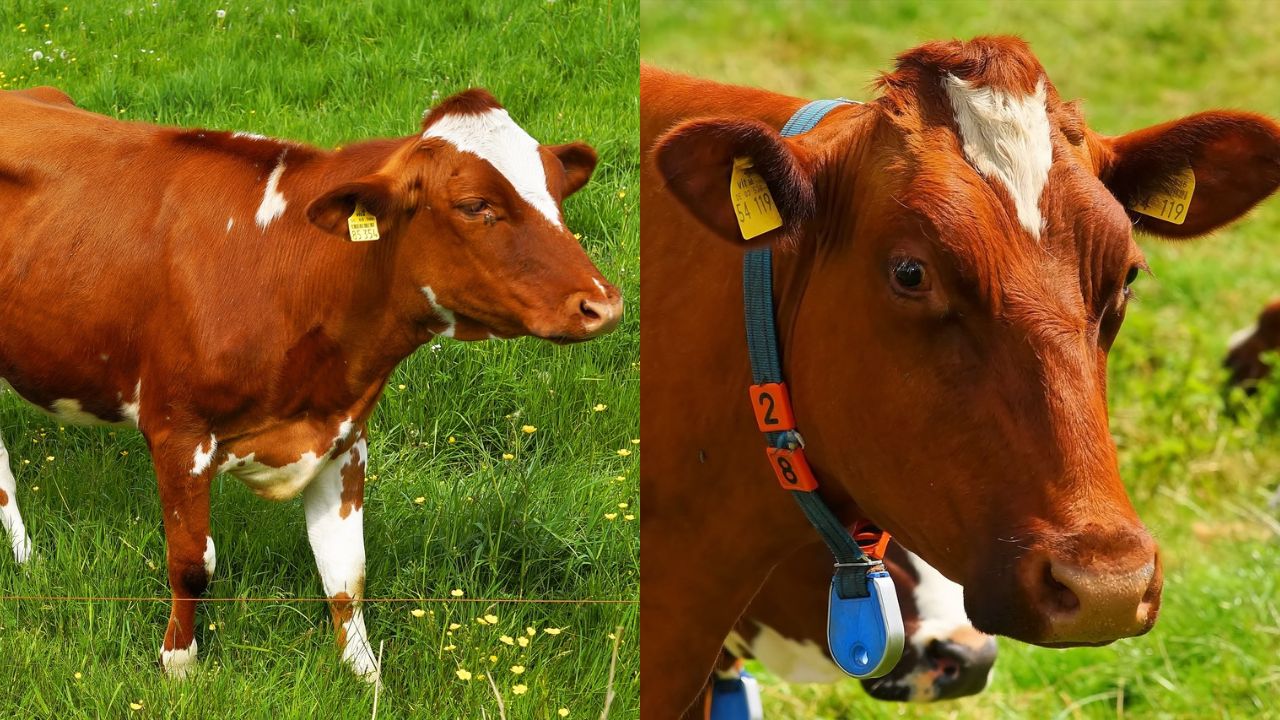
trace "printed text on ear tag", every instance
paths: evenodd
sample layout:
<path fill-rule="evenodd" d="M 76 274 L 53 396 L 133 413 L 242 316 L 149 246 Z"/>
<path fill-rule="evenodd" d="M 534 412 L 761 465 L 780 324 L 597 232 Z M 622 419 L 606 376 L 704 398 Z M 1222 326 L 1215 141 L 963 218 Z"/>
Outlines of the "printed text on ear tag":
<path fill-rule="evenodd" d="M 357 203 L 352 214 L 348 217 L 348 227 L 351 241 L 359 242 L 374 241 L 380 238 L 378 230 L 377 218 L 366 210 L 363 206 Z"/>
<path fill-rule="evenodd" d="M 731 198 L 743 238 L 750 239 L 782 226 L 782 220 L 765 180 L 754 170 L 751 158 L 739 157 L 734 160 L 731 181 Z"/>
<path fill-rule="evenodd" d="M 1171 180 L 1170 190 L 1157 191 L 1143 202 L 1136 202 L 1129 206 L 1131 210 L 1175 224 L 1183 224 L 1186 217 L 1195 188 L 1195 176 L 1192 168 L 1188 165 Z"/>

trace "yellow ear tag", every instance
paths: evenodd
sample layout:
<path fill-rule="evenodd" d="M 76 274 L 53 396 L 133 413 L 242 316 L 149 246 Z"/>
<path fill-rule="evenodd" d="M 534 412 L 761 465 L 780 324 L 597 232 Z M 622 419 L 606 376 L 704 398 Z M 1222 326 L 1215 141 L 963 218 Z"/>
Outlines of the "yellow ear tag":
<path fill-rule="evenodd" d="M 352 214 L 348 217 L 348 227 L 351 240 L 357 242 L 375 241 L 380 238 L 376 216 L 370 213 L 361 205 L 357 203 Z"/>
<path fill-rule="evenodd" d="M 744 157 L 734 158 L 731 180 L 731 198 L 743 238 L 750 239 L 782 226 L 782 221 L 767 184 L 760 174 L 753 170 L 752 159 Z"/>
<path fill-rule="evenodd" d="M 1136 202 L 1129 207 L 1133 211 L 1179 225 L 1185 220 L 1195 188 L 1195 176 L 1192 168 L 1188 166 L 1174 177 L 1171 185 L 1172 191 L 1160 191 L 1147 198 L 1145 202 Z"/>

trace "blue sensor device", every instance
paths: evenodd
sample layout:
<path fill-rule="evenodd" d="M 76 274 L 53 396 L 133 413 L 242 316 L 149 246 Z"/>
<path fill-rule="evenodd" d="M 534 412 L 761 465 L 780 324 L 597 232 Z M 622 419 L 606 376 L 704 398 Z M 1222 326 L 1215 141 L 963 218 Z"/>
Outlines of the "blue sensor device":
<path fill-rule="evenodd" d="M 763 716 L 759 685 L 755 678 L 743 669 L 737 678 L 717 678 L 713 684 L 709 720 L 762 720 Z"/>
<path fill-rule="evenodd" d="M 850 676 L 861 679 L 881 677 L 893 669 L 901 657 L 905 638 L 902 617 L 892 579 L 882 567 L 867 574 L 868 597 L 841 599 L 834 577 L 831 586 L 828 617 L 828 645 L 832 658 L 839 667 Z"/>

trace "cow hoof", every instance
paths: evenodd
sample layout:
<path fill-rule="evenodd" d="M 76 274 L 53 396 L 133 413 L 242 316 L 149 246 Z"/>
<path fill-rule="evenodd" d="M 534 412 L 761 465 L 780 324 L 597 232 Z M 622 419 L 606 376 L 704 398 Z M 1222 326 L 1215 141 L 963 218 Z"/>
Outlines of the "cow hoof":
<path fill-rule="evenodd" d="M 30 559 L 31 553 L 31 542 L 29 537 L 24 534 L 20 541 L 13 542 L 12 547 L 16 562 L 19 564 L 24 564 Z"/>
<path fill-rule="evenodd" d="M 166 676 L 175 679 L 185 679 L 197 668 L 197 644 L 194 638 L 189 648 L 184 649 L 162 650 L 160 658 L 160 664 Z"/>

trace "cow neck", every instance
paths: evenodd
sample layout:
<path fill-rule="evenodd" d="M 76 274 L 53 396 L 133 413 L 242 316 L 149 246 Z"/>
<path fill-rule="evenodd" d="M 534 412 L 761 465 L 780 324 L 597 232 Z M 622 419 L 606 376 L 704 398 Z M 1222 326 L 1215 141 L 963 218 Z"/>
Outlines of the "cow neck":
<path fill-rule="evenodd" d="M 753 381 L 750 392 L 758 426 L 767 439 L 767 455 L 781 486 L 790 493 L 835 557 L 835 586 L 840 598 L 866 598 L 869 592 L 868 575 L 879 563 L 868 556 L 818 492 L 818 483 L 805 458 L 803 438 L 797 428 L 782 370 L 777 317 L 789 317 L 788 327 L 793 327 L 815 251 L 797 253 L 793 271 L 782 276 L 789 313 L 785 315 L 776 311 L 774 287 L 774 254 L 770 245 L 748 251 L 743 260 L 743 284 L 746 330 Z M 810 102 L 796 111 L 781 130 L 782 137 L 790 137 L 809 131 L 832 110 L 850 102 L 841 99 Z M 880 532 L 876 544 L 881 552 L 888 537 Z"/>
<path fill-rule="evenodd" d="M 305 298 L 323 298 L 319 304 L 299 304 L 299 327 L 304 331 L 321 326 L 350 353 L 347 359 L 349 377 L 359 384 L 382 384 L 399 363 L 433 336 L 421 318 L 414 315 L 411 308 L 424 309 L 419 288 L 407 272 L 408 265 L 396 257 L 406 246 L 389 236 L 376 241 L 355 243 L 314 230 L 297 236 L 297 259 L 313 269 L 299 280 L 295 290 Z M 375 173 L 411 138 L 376 140 L 354 145 L 291 168 L 288 191 L 297 192 L 300 206 L 305 207 L 333 187 Z M 281 243 L 290 241 L 282 234 Z"/>

